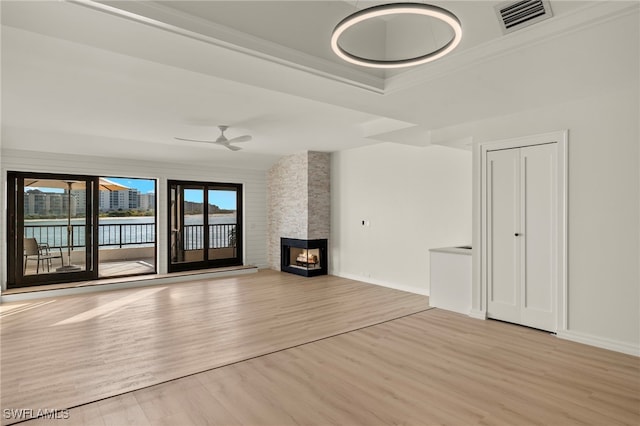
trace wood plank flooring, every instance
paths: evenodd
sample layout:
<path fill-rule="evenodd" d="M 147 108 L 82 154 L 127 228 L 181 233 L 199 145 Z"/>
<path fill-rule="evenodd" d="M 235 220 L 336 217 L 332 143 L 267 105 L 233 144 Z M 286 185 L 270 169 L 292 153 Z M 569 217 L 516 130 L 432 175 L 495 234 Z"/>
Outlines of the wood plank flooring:
<path fill-rule="evenodd" d="M 253 349 L 268 349 L 262 355 L 89 403 L 69 410 L 67 420 L 35 419 L 24 424 L 105 425 L 284 425 L 311 424 L 376 425 L 380 424 L 519 425 L 640 425 L 640 358 L 557 339 L 548 333 L 494 321 L 481 321 L 437 309 L 425 310 L 423 297 L 331 277 L 308 281 L 274 272 L 261 272 L 250 276 L 184 285 L 185 291 L 162 290 L 135 301 L 133 289 L 97 303 L 90 300 L 84 311 L 85 334 L 73 329 L 76 339 L 88 338 L 90 343 L 100 345 L 88 335 L 101 330 L 103 321 L 140 314 L 142 323 L 131 323 L 119 330 L 131 336 L 117 344 L 115 350 L 131 350 L 128 362 L 135 364 L 139 375 L 124 381 L 125 385 L 139 377 L 139 386 L 146 375 L 159 375 L 158 368 L 177 368 L 163 353 L 174 347 L 185 347 L 184 339 L 172 323 L 189 324 L 197 330 L 183 331 L 225 342 L 232 334 Z M 267 321 L 269 326 L 254 323 L 244 314 L 221 313 L 215 317 L 225 323 L 226 334 L 208 324 L 217 320 L 205 313 L 210 309 L 229 309 L 231 302 L 216 304 L 210 287 L 226 287 L 225 296 L 234 298 L 238 308 L 252 305 L 260 322 Z M 60 372 L 44 370 L 15 384 L 20 391 L 39 377 L 39 385 L 49 389 L 41 394 L 49 399 L 44 407 L 59 407 L 56 394 L 61 386 L 51 374 Z M 82 375 L 76 366 L 69 366 L 61 373 L 76 376 L 71 386 L 89 383 L 102 390 L 111 386 L 87 370 Z M 165 338 L 152 337 L 158 353 L 149 348 L 140 363 L 135 354 L 139 328 L 146 328 L 146 334 L 166 334 Z M 121 299 L 130 296 L 129 305 L 117 314 L 103 308 L 103 317 L 89 317 L 87 311 Z M 56 314 L 60 300 L 41 306 L 51 324 L 80 315 L 76 310 L 65 315 Z M 279 327 L 296 336 L 308 336 L 282 350 L 269 351 L 267 341 L 284 342 Z M 187 365 L 197 364 L 192 357 L 208 361 L 197 349 L 207 343 L 192 340 L 193 349 L 179 357 Z M 313 326 L 324 320 L 333 324 L 333 329 L 343 331 L 316 338 L 323 333 Z M 3 409 L 5 405 L 5 376 L 5 341 L 3 335 Z M 119 356 L 113 353 L 94 363 L 96 369 L 109 358 Z M 160 323 L 155 328 L 145 320 L 154 316 Z M 358 311 L 362 321 L 357 324 L 353 311 Z M 130 372 L 136 369 L 122 364 L 121 369 Z M 114 370 L 112 382 L 123 372 Z M 148 304 L 148 298 L 156 298 L 159 302 Z M 118 341 L 116 333 L 107 336 Z"/>
<path fill-rule="evenodd" d="M 2 379 L 1 388 L 2 408 L 40 409 L 50 407 L 71 407 L 279 350 L 427 309 L 429 300 L 425 297 L 330 276 L 307 278 L 271 271 L 263 271 L 247 276 L 209 280 L 24 302 L 1 304 L 2 318 L 0 330 Z"/>

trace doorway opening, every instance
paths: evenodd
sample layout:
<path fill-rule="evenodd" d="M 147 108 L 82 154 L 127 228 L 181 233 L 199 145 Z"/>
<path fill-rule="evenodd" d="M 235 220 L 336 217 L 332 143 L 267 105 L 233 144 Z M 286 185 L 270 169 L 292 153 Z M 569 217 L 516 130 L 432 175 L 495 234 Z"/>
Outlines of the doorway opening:
<path fill-rule="evenodd" d="M 199 182 L 169 180 L 169 239 L 170 243 L 169 262 L 169 272 L 242 265 L 243 253 L 242 247 L 243 235 L 242 210 L 242 185 L 231 183 Z"/>
<path fill-rule="evenodd" d="M 99 212 L 98 223 L 99 259 L 99 278 L 109 278 L 145 274 L 151 274 L 156 272 L 156 237 L 157 233 L 156 208 L 156 184 L 154 179 L 149 179 L 118 177 L 103 178 L 127 188 L 127 190 L 111 191 L 100 190 L 98 204 Z"/>
<path fill-rule="evenodd" d="M 123 198 L 127 200 L 127 206 L 137 206 L 140 201 L 139 191 L 134 187 L 125 185 L 123 181 L 145 181 L 155 194 L 155 180 L 111 178 L 83 175 L 57 174 L 25 172 L 8 172 L 8 252 L 7 263 L 8 289 L 50 284 L 94 280 L 101 278 L 155 273 L 156 241 L 155 195 L 151 207 L 145 210 L 145 226 L 127 222 L 128 217 L 137 215 L 132 208 L 122 209 L 109 220 L 107 208 L 102 213 L 100 207 L 105 205 L 104 200 Z M 133 253 L 142 249 L 148 251 L 144 257 L 145 263 L 141 265 Z"/>

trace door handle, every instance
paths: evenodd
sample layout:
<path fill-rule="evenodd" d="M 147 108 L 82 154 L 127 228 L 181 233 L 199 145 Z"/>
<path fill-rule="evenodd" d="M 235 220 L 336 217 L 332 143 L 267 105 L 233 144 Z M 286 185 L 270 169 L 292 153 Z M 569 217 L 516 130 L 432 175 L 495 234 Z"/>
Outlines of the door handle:
<path fill-rule="evenodd" d="M 516 238 L 517 237 L 522 235 L 519 233 L 515 233 Z"/>

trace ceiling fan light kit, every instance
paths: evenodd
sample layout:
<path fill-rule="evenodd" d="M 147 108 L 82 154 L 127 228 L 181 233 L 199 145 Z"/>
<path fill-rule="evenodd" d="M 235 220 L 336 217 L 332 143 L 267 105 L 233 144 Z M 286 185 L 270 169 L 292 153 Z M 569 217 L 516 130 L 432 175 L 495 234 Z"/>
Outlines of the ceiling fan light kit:
<path fill-rule="evenodd" d="M 400 68 L 418 65 L 430 62 L 445 56 L 457 47 L 462 37 L 462 28 L 459 19 L 452 13 L 445 9 L 435 6 L 422 3 L 390 3 L 363 9 L 350 15 L 337 24 L 332 33 L 331 40 L 331 47 L 335 54 L 347 62 L 365 67 L 385 69 Z M 453 31 L 453 38 L 443 46 L 435 50 L 419 56 L 394 60 L 385 60 L 361 57 L 350 52 L 340 46 L 340 38 L 345 31 L 371 19 L 400 14 L 420 15 L 437 19 L 447 24 Z"/>

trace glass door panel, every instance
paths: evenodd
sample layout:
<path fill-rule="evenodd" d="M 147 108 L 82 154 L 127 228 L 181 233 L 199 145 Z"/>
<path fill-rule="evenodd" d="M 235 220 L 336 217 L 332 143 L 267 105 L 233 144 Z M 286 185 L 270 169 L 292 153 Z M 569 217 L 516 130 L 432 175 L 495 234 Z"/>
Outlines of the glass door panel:
<path fill-rule="evenodd" d="M 204 229 L 205 223 L 205 217 L 203 205 L 204 197 L 204 189 L 186 188 L 182 191 L 184 200 L 183 207 L 184 214 L 182 220 L 183 224 L 182 233 L 183 258 L 185 262 L 205 261 L 204 239 L 205 235 Z"/>
<path fill-rule="evenodd" d="M 194 262 L 201 262 L 205 260 L 204 239 L 205 235 L 204 230 L 204 226 L 205 218 L 203 206 L 204 196 L 205 192 L 203 187 L 199 187 L 191 185 L 185 185 L 178 184 L 170 186 L 170 206 L 171 210 L 170 215 L 171 237 L 171 264 L 180 264 Z"/>
<path fill-rule="evenodd" d="M 100 177 L 98 204 L 99 209 L 98 226 L 98 266 L 100 278 L 106 278 L 148 274 L 156 273 L 156 235 L 157 231 L 156 222 L 156 180 L 151 179 L 109 176 L 111 177 Z"/>
<path fill-rule="evenodd" d="M 208 190 L 208 198 L 209 240 L 209 259 L 235 259 L 237 255 L 237 191 L 233 188 L 226 189 L 222 188 Z"/>
<path fill-rule="evenodd" d="M 10 172 L 8 176 L 9 190 L 9 257 L 8 274 L 9 287 L 16 287 L 63 282 L 95 278 L 95 252 L 93 248 L 94 235 L 92 225 L 94 218 L 92 214 L 93 194 L 96 183 L 93 177 L 84 176 Z"/>

